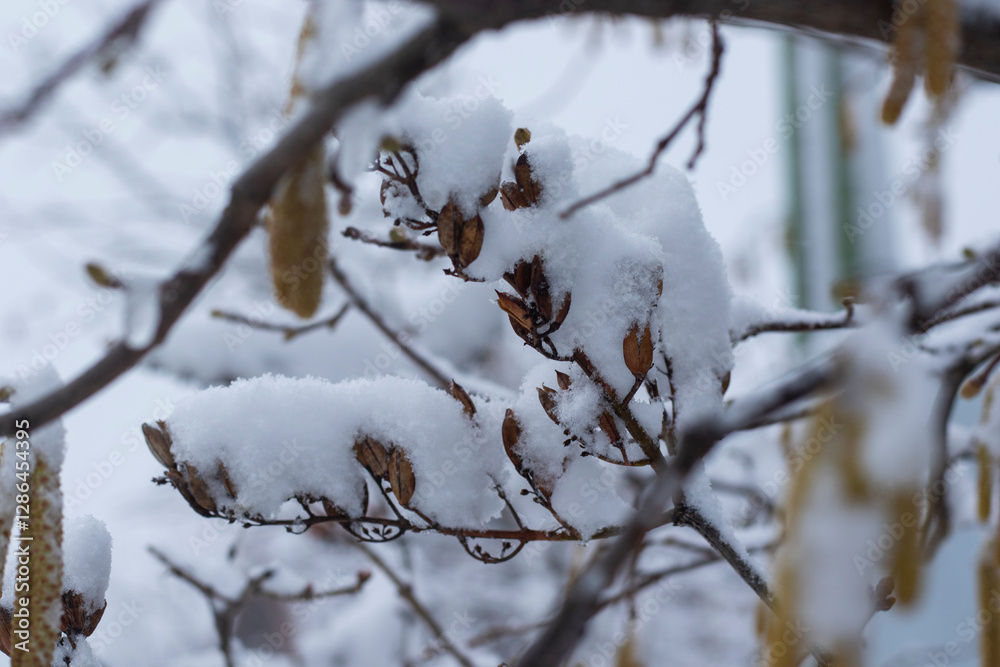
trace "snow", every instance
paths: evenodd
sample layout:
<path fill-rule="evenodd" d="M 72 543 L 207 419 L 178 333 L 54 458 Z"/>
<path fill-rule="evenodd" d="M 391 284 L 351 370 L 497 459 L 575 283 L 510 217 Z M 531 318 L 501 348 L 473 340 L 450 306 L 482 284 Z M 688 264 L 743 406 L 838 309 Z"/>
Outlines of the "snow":
<path fill-rule="evenodd" d="M 734 305 L 723 324 L 726 298 L 711 304 L 704 341 L 694 341 L 683 321 L 675 343 L 662 320 L 664 300 L 623 304 L 602 282 L 620 271 L 637 283 L 646 267 L 671 275 L 663 233 L 686 239 L 669 206 L 694 211 L 665 163 L 647 182 L 559 222 L 554 216 L 568 204 L 635 170 L 663 130 L 700 94 L 705 62 L 704 23 L 663 25 L 667 47 L 651 51 L 646 23 L 627 19 L 613 24 L 551 18 L 481 37 L 410 89 L 392 109 L 363 105 L 337 129 L 338 166 L 356 185 L 354 213 L 331 221 L 331 244 L 340 263 L 379 312 L 449 369 L 485 380 L 479 388 L 460 378 L 475 400 L 483 447 L 437 442 L 438 461 L 496 453 L 509 494 L 527 486 L 509 467 L 499 443 L 500 420 L 510 407 L 523 423 L 532 464 L 568 475 L 552 494 L 554 508 L 588 531 L 619 520 L 646 474 L 582 457 L 538 404 L 537 386 L 557 387 L 554 370 L 571 373 L 573 390 L 558 392 L 557 412 L 596 454 L 619 455 L 596 427 L 598 388 L 569 363 L 545 362 L 511 333 L 507 318 L 491 301 L 503 270 L 536 250 L 574 270 L 558 289 L 575 292 L 570 317 L 554 341 L 610 350 L 595 360 L 620 392 L 633 381 L 621 363 L 622 316 L 650 314 L 664 351 L 676 344 L 699 356 L 693 382 L 680 382 L 677 411 L 681 423 L 716 403 L 711 388 L 728 367 L 722 333 L 760 312 Z M 302 9 L 252 2 L 199 4 L 164 3 L 135 51 L 108 75 L 84 73 L 43 111 L 24 137 L 5 137 L 3 164 L 13 186 L 0 197 L 1 253 L 10 276 L 0 334 L 11 362 L 43 358 L 69 378 L 94 361 L 122 331 L 113 308 L 79 286 L 80 264 L 96 255 L 110 267 L 129 262 L 168 274 L 196 246 L 225 201 L 224 194 L 183 221 L 176 209 L 232 159 L 243 165 L 273 141 L 257 139 L 283 105 Z M 90 646 L 108 664 L 143 664 L 154 654 L 166 665 L 220 665 L 208 604 L 149 557 L 146 545 L 168 546 L 181 562 L 230 592 L 254 566 L 276 567 L 322 589 L 335 568 L 342 585 L 367 564 L 341 533 L 294 535 L 267 529 L 246 530 L 197 516 L 174 491 L 149 484 L 162 470 L 143 448 L 129 444 L 137 424 L 158 420 L 154 399 L 202 401 L 198 388 L 270 372 L 329 379 L 422 374 L 360 314 L 351 310 L 335 330 L 319 329 L 287 343 L 279 335 L 208 317 L 215 307 L 286 325 L 269 300 L 260 230 L 255 230 L 154 358 L 67 415 L 66 492 L 80 511 L 103 517 L 115 539 L 115 570 L 108 593 L 109 610 Z M 698 251 L 712 285 L 728 272 L 734 291 L 768 303 L 789 289 L 781 226 L 784 155 L 775 153 L 728 202 L 717 197 L 717 185 L 774 131 L 777 40 L 764 31 L 724 28 L 728 52 L 706 126 L 708 150 L 690 178 L 707 226 L 729 260 L 723 274 L 708 252 Z M 446 259 L 427 263 L 339 238 L 346 224 L 385 235 L 375 175 L 364 173 L 382 137 L 443 129 L 441 174 L 459 158 L 478 184 L 455 193 L 466 202 L 497 172 L 509 181 L 515 126 L 535 133 L 526 149 L 550 182 L 537 211 L 505 212 L 496 202 L 483 212 L 487 238 L 483 255 L 467 269 L 491 282 L 468 284 L 442 274 Z M 532 543 L 511 563 L 486 567 L 466 557 L 450 538 L 421 533 L 378 548 L 446 627 L 459 617 L 476 619 L 456 632 L 462 646 L 484 628 L 544 620 L 577 566 L 599 545 Z M 297 606 L 287 616 L 296 631 L 277 656 L 260 636 L 242 638 L 235 659 L 250 664 L 394 664 L 417 659 L 431 638 L 386 579 L 377 574 L 363 594 Z M 639 654 L 651 664 L 665 656 L 675 665 L 748 664 L 756 646 L 749 620 L 756 599 L 725 564 L 669 579 L 634 602 L 642 623 Z M 345 3 L 318 3 L 326 36 L 310 48 L 303 70 L 312 90 L 352 72 L 405 33 L 390 29 L 427 11 L 421 6 Z M 982 183 L 996 163 L 988 141 L 960 141 L 942 164 L 949 224 L 941 249 L 907 247 L 903 262 L 948 255 L 990 227 L 991 190 Z M 128 3 L 67 3 L 25 47 L 4 52 L 3 98 L 14 100 Z M 753 482 L 780 498 L 787 462 L 778 448 L 779 428 L 729 437 L 708 466 L 708 478 Z M 77 170 L 55 185 L 50 164 L 110 112 L 111 100 L 141 82 L 143 66 L 153 60 L 166 63 L 167 82 L 122 120 Z M 747 393 L 801 358 L 792 336 L 774 334 L 741 345 L 731 393 Z M 945 594 L 920 606 L 942 640 L 976 605 L 950 596 L 969 560 L 943 551 L 935 563 Z M 995 124 L 997 95 L 988 85 L 965 97 L 956 123 L 962 137 L 988 137 Z M 593 664 L 630 618 L 623 604 L 596 618 L 571 664 Z M 237 430 L 265 452 L 260 460 L 279 463 L 285 434 L 265 423 L 259 434 L 235 420 L 210 415 L 202 422 L 209 431 Z M 815 537 L 839 557 L 841 541 L 858 548 L 840 497 L 832 497 L 831 534 Z M 870 463 L 901 485 L 915 473 L 907 460 L 899 471 L 876 462 L 914 454 L 898 440 L 871 450 Z M 871 400 L 889 416 L 872 424 L 887 429 L 893 419 L 915 431 L 924 421 L 897 409 L 921 388 Z M 519 637 L 478 648 L 475 664 L 497 664 L 516 655 Z M 664 407 L 640 391 L 632 409 L 649 432 L 658 430 Z M 4 7 L 10 31 L 41 10 L 34 0 L 15 0 Z M 248 406 L 292 430 L 293 399 L 276 400 L 285 413 L 247 398 Z M 471 105 L 469 95 L 496 118 L 470 114 L 453 135 L 443 113 Z M 623 263 L 588 264 L 589 241 L 617 248 Z M 357 34 L 359 14 L 377 17 L 383 8 L 392 20 L 389 30 Z M 678 309 L 693 301 L 684 280 L 664 280 L 664 299 L 674 298 Z M 661 162 L 683 164 L 692 145 L 693 133 L 682 135 Z M 555 520 L 526 498 L 523 518 L 550 529 Z M 732 531 L 739 542 L 776 524 L 764 512 L 751 527 Z M 922 355 L 900 367 L 900 378 L 923 384 Z M 717 486 L 725 518 L 748 501 Z M 911 126 L 893 136 L 893 163 L 909 150 Z M 685 561 L 675 548 L 657 547 L 657 568 Z M 474 94 L 484 75 L 495 81 L 500 103 Z M 345 297 L 329 289 L 317 319 L 337 311 Z M 907 200 L 894 207 L 892 225 L 908 223 L 916 211 Z M 481 150 L 456 137 L 473 129 L 493 139 Z M 959 341 L 991 324 L 983 315 L 948 340 Z M 901 623 L 892 646 L 925 637 Z M 653 537 L 680 537 L 701 544 L 688 530 L 665 527 Z M 394 214 L 420 215 L 413 203 L 396 197 Z M 957 522 L 967 515 L 961 487 L 954 495 Z M 452 482 L 443 465 L 420 480 Z M 55 348 L 69 322 L 78 326 L 65 347 Z M 849 605 L 860 600 L 839 589 L 825 592 Z M 953 453 L 969 445 L 968 431 L 953 438 Z M 894 340 L 892 331 L 873 342 L 883 353 Z M 970 402 L 956 407 L 960 419 L 979 410 Z M 349 450 L 325 453 L 355 466 Z M 306 472 L 326 482 L 334 473 L 325 469 Z M 493 498 L 484 475 L 477 496 Z M 680 256 L 676 273 L 694 276 Z M 609 293 L 613 300 L 608 313 L 597 307 Z M 665 371 L 658 348 L 654 377 Z M 962 483 L 976 475 L 961 463 Z M 355 158 L 343 148 L 357 136 Z M 242 457 L 234 436 L 227 451 Z M 620 134 L 601 134 L 612 120 Z"/>
<path fill-rule="evenodd" d="M 27 406 L 63 386 L 63 382 L 57 370 L 49 364 L 31 374 L 19 373 L 17 378 L 11 377 L 5 380 L 0 379 L 0 386 L 10 387 L 13 391 L 7 408 L 13 410 Z M 33 461 L 44 457 L 51 469 L 57 470 L 61 468 L 65 453 L 65 438 L 66 432 L 61 420 L 57 419 L 36 428 L 29 423 L 27 427 L 29 446 Z"/>
<path fill-rule="evenodd" d="M 112 546 L 111 537 L 105 524 L 91 515 L 85 515 L 66 522 L 63 535 L 64 569 L 63 590 L 76 592 L 82 596 L 87 612 L 94 612 L 104 606 L 106 592 L 110 581 L 112 560 L 111 556 Z"/>
<path fill-rule="evenodd" d="M 210 490 L 220 506 L 229 505 L 224 486 L 215 473 L 222 461 L 237 492 L 231 506 L 237 517 L 278 518 L 284 505 L 298 495 L 327 499 L 352 518 L 365 515 L 362 499 L 367 475 L 356 459 L 353 444 L 365 436 L 403 450 L 410 459 L 417 482 L 412 505 L 443 525 L 478 526 L 499 515 L 503 504 L 489 488 L 506 477 L 501 447 L 483 447 L 485 436 L 462 412 L 460 403 L 446 394 L 416 381 L 389 377 L 332 384 L 316 378 L 293 379 L 268 375 L 207 390 L 179 404 L 167 422 L 174 445 L 172 450 L 177 462 L 195 466 L 209 480 Z M 492 436 L 498 444 L 499 430 Z"/>

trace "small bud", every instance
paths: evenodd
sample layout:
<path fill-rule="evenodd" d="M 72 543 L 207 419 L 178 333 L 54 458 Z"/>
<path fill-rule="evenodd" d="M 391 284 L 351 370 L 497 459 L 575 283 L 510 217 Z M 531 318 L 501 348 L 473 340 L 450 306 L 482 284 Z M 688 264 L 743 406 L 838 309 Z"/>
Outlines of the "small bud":
<path fill-rule="evenodd" d="M 531 132 L 525 128 L 518 128 L 514 134 L 514 140 L 518 150 L 522 150 L 524 145 L 525 145 L 531 140 Z"/>

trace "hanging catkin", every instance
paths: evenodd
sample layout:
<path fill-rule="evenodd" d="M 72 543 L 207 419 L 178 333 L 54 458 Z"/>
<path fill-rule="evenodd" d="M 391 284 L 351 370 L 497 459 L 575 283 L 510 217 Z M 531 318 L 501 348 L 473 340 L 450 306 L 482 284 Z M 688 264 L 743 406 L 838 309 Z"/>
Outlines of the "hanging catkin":
<path fill-rule="evenodd" d="M 269 234 L 270 272 L 277 301 L 280 305 L 304 318 L 312 316 L 320 305 L 326 265 L 328 222 L 325 189 L 326 176 L 324 147 L 321 142 L 311 150 L 300 163 L 289 169 L 277 185 L 271 201 L 267 225 Z M 305 47 L 315 32 L 311 16 L 306 17 L 299 40 L 297 61 L 300 65 Z M 303 95 L 304 89 L 296 71 L 286 112 L 290 114 L 299 98 Z"/>
<path fill-rule="evenodd" d="M 960 44 L 960 22 L 959 9 L 956 0 L 926 0 L 911 13 L 901 16 L 905 9 L 899 6 L 893 18 L 897 28 L 893 41 L 890 58 L 893 66 L 893 79 L 882 106 L 882 119 L 887 124 L 894 124 L 898 119 L 912 91 L 917 75 L 925 75 L 925 87 L 929 95 L 940 103 L 946 95 Z"/>

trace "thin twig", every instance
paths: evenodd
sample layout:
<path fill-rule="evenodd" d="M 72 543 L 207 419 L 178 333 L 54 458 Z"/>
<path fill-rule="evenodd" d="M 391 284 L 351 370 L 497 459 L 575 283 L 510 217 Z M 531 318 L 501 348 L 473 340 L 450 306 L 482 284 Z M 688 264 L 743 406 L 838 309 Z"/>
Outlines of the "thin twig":
<path fill-rule="evenodd" d="M 386 240 L 375 237 L 353 227 L 348 227 L 341 233 L 346 237 L 354 240 L 358 240 L 364 243 L 397 250 L 416 252 L 418 258 L 425 261 L 447 255 L 440 245 L 423 244 L 408 238 L 400 241 Z"/>
<path fill-rule="evenodd" d="M 232 653 L 232 637 L 236 620 L 251 596 L 264 597 L 285 602 L 311 601 L 318 599 L 358 593 L 370 577 L 370 573 L 363 571 L 358 573 L 356 583 L 348 587 L 317 592 L 309 584 L 299 593 L 289 594 L 272 591 L 263 588 L 264 583 L 274 576 L 274 570 L 267 570 L 247 580 L 239 594 L 234 597 L 222 593 L 184 568 L 177 564 L 156 548 L 151 546 L 148 551 L 167 568 L 170 573 L 196 588 L 206 599 L 210 606 L 219 640 L 219 648 L 222 653 L 227 667 L 234 667 L 235 663 Z"/>
<path fill-rule="evenodd" d="M 373 310 L 366 300 L 354 289 L 347 277 L 336 264 L 335 260 L 330 260 L 329 267 L 331 274 L 345 292 L 356 307 L 384 334 L 400 347 L 401 351 L 412 361 L 430 376 L 440 388 L 447 390 L 451 384 L 451 379 L 415 350 L 409 343 L 408 339 L 388 325 L 380 314 Z"/>
<path fill-rule="evenodd" d="M 460 651 L 451 640 L 430 611 L 416 596 L 411 585 L 403 581 L 385 561 L 375 553 L 374 549 L 364 543 L 351 541 L 352 545 L 363 552 L 370 561 L 390 579 L 395 586 L 399 595 L 408 603 L 418 617 L 422 620 L 445 651 L 452 655 L 464 667 L 474 667 L 472 661 Z"/>
<path fill-rule="evenodd" d="M 298 336 L 320 328 L 333 329 L 347 312 L 352 304 L 348 303 L 342 306 L 333 316 L 312 322 L 305 325 L 295 326 L 275 324 L 246 316 L 214 309 L 211 314 L 215 318 L 246 325 L 259 330 L 278 332 L 283 334 L 287 342 Z"/>
<path fill-rule="evenodd" d="M 570 217 L 578 210 L 618 192 L 651 175 L 655 169 L 657 160 L 683 129 L 695 116 L 699 116 L 698 133 L 698 144 L 687 165 L 688 170 L 693 168 L 704 147 L 704 131 L 709 99 L 719 73 L 724 46 L 718 30 L 718 24 L 713 21 L 711 25 L 713 42 L 711 68 L 706 78 L 703 92 L 700 98 L 677 123 L 671 131 L 660 140 L 651 156 L 645 169 L 619 181 L 600 191 L 576 202 L 560 213 L 560 218 L 565 219 Z"/>
<path fill-rule="evenodd" d="M 0 416 L 0 436 L 14 435 L 18 421 L 28 420 L 34 429 L 56 419 L 102 389 L 134 366 L 162 342 L 193 300 L 218 272 L 236 247 L 256 224 L 258 211 L 270 199 L 272 191 L 283 174 L 318 144 L 344 112 L 360 100 L 374 97 L 385 103 L 392 101 L 408 83 L 449 56 L 470 34 L 440 18 L 418 32 L 396 50 L 345 79 L 336 81 L 313 96 L 311 106 L 274 147 L 250 166 L 233 185 L 231 199 L 215 228 L 199 246 L 192 259 L 185 262 L 174 275 L 161 284 L 159 291 L 159 323 L 154 336 L 148 343 L 132 347 L 126 339 L 118 342 L 97 362 L 69 383 L 24 407 Z"/>
<path fill-rule="evenodd" d="M 0 114 L 0 136 L 17 128 L 33 116 L 62 84 L 90 62 L 106 54 L 111 50 L 130 44 L 136 40 L 152 9 L 161 0 L 145 0 L 128 11 L 98 39 L 89 43 L 71 56 L 32 90 L 23 103 Z"/>

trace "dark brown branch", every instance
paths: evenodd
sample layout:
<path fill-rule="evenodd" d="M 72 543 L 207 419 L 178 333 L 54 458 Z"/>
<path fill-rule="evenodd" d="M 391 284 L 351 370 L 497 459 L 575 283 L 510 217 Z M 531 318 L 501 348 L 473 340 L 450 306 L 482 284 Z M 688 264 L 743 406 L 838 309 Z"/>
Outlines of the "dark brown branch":
<path fill-rule="evenodd" d="M 32 117 L 56 91 L 65 82 L 93 60 L 109 55 L 113 55 L 135 41 L 154 7 L 161 0 L 144 0 L 126 13 L 98 39 L 88 44 L 71 56 L 31 91 L 23 103 L 0 114 L 0 136 L 16 129 Z"/>
<path fill-rule="evenodd" d="M 570 653 L 582 636 L 588 621 L 597 611 L 601 592 L 610 586 L 632 554 L 642 544 L 645 534 L 654 528 L 664 506 L 679 493 L 695 465 L 705 457 L 723 437 L 763 418 L 778 409 L 833 383 L 836 379 L 836 366 L 828 359 L 755 396 L 731 405 L 723 415 L 694 425 L 681 435 L 678 453 L 668 468 L 659 472 L 641 502 L 640 506 L 619 537 L 597 554 L 583 570 L 568 591 L 560 610 L 551 624 L 531 645 L 518 665 L 522 667 L 544 667 L 561 663 Z"/>
<path fill-rule="evenodd" d="M 712 36 L 713 42 L 711 67 L 705 81 L 702 96 L 677 123 L 672 130 L 659 141 L 647 164 L 646 168 L 609 186 L 602 190 L 578 201 L 560 213 L 561 219 L 569 218 L 578 210 L 618 192 L 651 175 L 660 156 L 693 118 L 698 115 L 699 121 L 697 132 L 698 144 L 687 165 L 688 170 L 693 168 L 704 147 L 704 129 L 706 120 L 708 103 L 716 80 L 720 71 L 723 43 L 718 31 L 718 25 L 712 22 Z"/>
<path fill-rule="evenodd" d="M 890 0 L 756 0 L 740 3 L 724 0 L 593 0 L 568 3 L 555 0 L 426 0 L 469 29 L 499 28 L 515 21 L 556 17 L 569 14 L 604 13 L 666 19 L 679 16 L 693 17 L 747 26 L 776 28 L 849 42 L 853 45 L 884 47 L 897 33 L 892 21 L 895 3 Z M 962 16 L 962 41 L 957 63 L 973 75 L 1000 82 L 1000 23 L 979 12 L 966 9 Z"/>
<path fill-rule="evenodd" d="M 329 266 L 331 274 L 348 296 L 357 309 L 364 313 L 375 326 L 385 335 L 398 345 L 403 353 L 434 380 L 440 388 L 447 390 L 451 387 L 451 379 L 415 350 L 403 336 L 387 324 L 380 314 L 373 310 L 366 300 L 356 291 L 344 273 L 340 270 L 335 261 L 331 259 Z"/>
<path fill-rule="evenodd" d="M 445 59 L 470 36 L 444 20 L 431 24 L 383 59 L 347 78 L 336 82 L 313 96 L 311 109 L 297 121 L 274 147 L 249 167 L 231 188 L 231 199 L 216 226 L 196 254 L 198 260 L 184 265 L 160 287 L 160 321 L 152 342 L 137 348 L 130 347 L 124 340 L 112 346 L 105 356 L 71 382 L 30 404 L 0 417 L 0 436 L 14 435 L 16 421 L 27 419 L 34 428 L 57 418 L 99 391 L 137 364 L 148 352 L 160 344 L 193 300 L 220 269 L 235 248 L 255 225 L 258 211 L 267 201 L 281 176 L 319 142 L 345 111 L 360 100 L 375 97 L 386 103 L 392 101 L 407 83 Z"/>
<path fill-rule="evenodd" d="M 320 328 L 333 329 L 347 312 L 350 307 L 349 303 L 343 305 L 333 316 L 300 326 L 280 325 L 253 319 L 246 316 L 214 309 L 211 314 L 216 318 L 241 324 L 260 330 L 278 332 L 283 334 L 286 341 L 289 341 L 300 335 Z"/>

